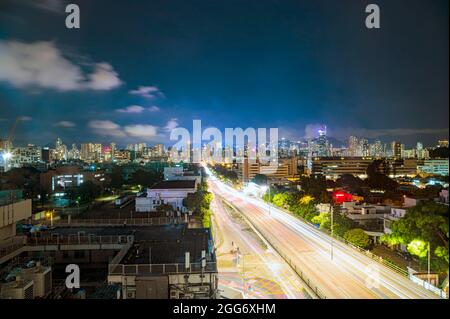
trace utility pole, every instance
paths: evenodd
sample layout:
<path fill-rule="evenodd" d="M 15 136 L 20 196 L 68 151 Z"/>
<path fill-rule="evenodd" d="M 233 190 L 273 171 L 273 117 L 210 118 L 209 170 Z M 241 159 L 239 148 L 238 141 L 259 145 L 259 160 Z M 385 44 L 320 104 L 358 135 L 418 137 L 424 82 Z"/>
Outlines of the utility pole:
<path fill-rule="evenodd" d="M 428 280 L 427 280 L 430 285 L 431 280 L 430 279 L 431 258 L 430 247 L 430 242 L 428 242 Z"/>
<path fill-rule="evenodd" d="M 332 204 L 332 200 L 331 199 L 330 205 L 330 209 L 331 231 L 331 243 L 330 241 L 331 247 L 330 252 L 331 256 L 331 260 L 333 260 L 333 245 L 334 227 L 334 222 L 333 218 L 334 214 L 334 208 Z"/>

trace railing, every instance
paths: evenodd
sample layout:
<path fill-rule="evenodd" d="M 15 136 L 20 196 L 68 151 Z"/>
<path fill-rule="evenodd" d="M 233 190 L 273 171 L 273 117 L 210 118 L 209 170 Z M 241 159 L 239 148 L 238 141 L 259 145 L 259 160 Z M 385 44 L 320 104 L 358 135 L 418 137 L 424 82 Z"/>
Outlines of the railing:
<path fill-rule="evenodd" d="M 75 226 L 73 227 L 82 226 L 136 226 L 163 225 L 180 224 L 185 223 L 184 218 L 180 217 L 151 217 L 149 218 L 137 218 L 115 219 L 72 219 L 69 223 L 69 219 L 65 219 L 53 220 L 53 225 L 56 226 Z M 42 220 L 40 221 L 34 221 L 34 224 L 42 224 L 50 226 L 52 223 L 48 220 Z"/>
<path fill-rule="evenodd" d="M 124 244 L 129 242 L 128 237 L 130 236 L 103 236 L 87 235 L 79 236 L 75 234 L 67 236 L 58 236 L 56 234 L 50 237 L 30 237 L 27 243 L 28 246 L 45 245 L 68 245 L 101 244 Z"/>
<path fill-rule="evenodd" d="M 1 248 L 0 249 L 0 258 L 2 258 L 10 254 L 23 247 L 25 247 L 25 244 L 11 244 L 11 245 Z"/>
<path fill-rule="evenodd" d="M 343 238 L 333 233 L 333 238 L 363 254 L 368 257 L 377 262 L 387 267 L 403 276 L 408 277 L 408 272 L 404 269 L 389 261 L 380 256 L 374 254 L 369 251 L 354 245 Z M 275 206 L 270 203 L 264 202 L 267 204 L 277 209 L 283 210 L 283 211 L 300 220 L 311 227 L 316 231 L 321 232 L 330 236 L 331 236 L 330 231 L 317 228 L 314 224 L 303 218 L 286 209 L 281 207 Z"/>
<path fill-rule="evenodd" d="M 108 267 L 109 275 L 141 275 L 164 274 L 188 274 L 209 273 L 217 273 L 217 262 L 207 262 L 204 268 L 201 267 L 201 263 L 191 263 L 188 269 L 184 263 L 162 264 L 110 264 Z"/>
<path fill-rule="evenodd" d="M 410 274 L 409 277 L 411 281 L 419 285 L 420 285 L 426 289 L 440 296 L 441 298 L 448 299 L 448 296 L 446 292 L 439 288 L 434 286 L 428 282 L 415 276 L 413 275 L 415 274 Z"/>

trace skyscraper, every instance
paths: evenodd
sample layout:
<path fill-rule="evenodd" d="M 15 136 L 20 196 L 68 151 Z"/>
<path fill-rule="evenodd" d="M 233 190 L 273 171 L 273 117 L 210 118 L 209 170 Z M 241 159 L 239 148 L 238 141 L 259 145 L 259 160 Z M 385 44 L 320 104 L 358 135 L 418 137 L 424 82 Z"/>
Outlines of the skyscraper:
<path fill-rule="evenodd" d="M 397 158 L 397 159 L 401 158 L 402 152 L 402 145 L 400 141 L 393 141 L 391 145 L 392 155 L 393 158 Z"/>

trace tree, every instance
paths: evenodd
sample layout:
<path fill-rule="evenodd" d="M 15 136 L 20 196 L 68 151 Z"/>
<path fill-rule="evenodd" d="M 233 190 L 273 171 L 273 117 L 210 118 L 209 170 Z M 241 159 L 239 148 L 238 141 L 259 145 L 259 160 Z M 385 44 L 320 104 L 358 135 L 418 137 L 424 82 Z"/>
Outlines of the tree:
<path fill-rule="evenodd" d="M 387 167 L 389 166 L 385 161 L 381 160 L 374 160 L 368 167 L 366 171 L 368 177 L 367 182 L 369 187 L 374 188 L 386 190 L 390 190 L 391 191 L 397 189 L 398 183 L 386 175 L 390 172 Z"/>
<path fill-rule="evenodd" d="M 159 182 L 163 180 L 163 176 L 160 171 L 156 170 L 152 170 L 154 169 L 148 171 L 143 169 L 137 169 L 131 176 L 130 180 L 130 184 L 136 185 L 140 185 L 146 187 L 150 187 Z"/>
<path fill-rule="evenodd" d="M 448 273 L 448 264 L 449 224 L 449 207 L 429 200 L 429 202 L 422 202 L 408 210 L 404 217 L 392 223 L 391 228 L 392 232 L 381 237 L 381 240 L 389 245 L 394 245 L 401 244 L 407 247 L 408 251 L 413 255 L 417 256 L 425 262 L 428 252 L 428 243 L 430 244 L 432 261 L 433 265 L 436 270 Z"/>
<path fill-rule="evenodd" d="M 361 179 L 352 175 L 353 174 L 343 174 L 336 182 L 337 186 L 348 189 L 349 192 L 360 195 L 364 192 L 363 191 L 362 189 L 366 186 L 365 182 Z"/>
<path fill-rule="evenodd" d="M 323 213 L 318 213 L 320 214 L 316 216 L 311 219 L 311 222 L 319 225 L 321 229 L 330 229 L 331 222 L 330 221 L 330 215 L 331 214 L 322 212 Z"/>
<path fill-rule="evenodd" d="M 117 165 L 116 164 L 113 168 L 111 173 L 110 174 L 110 187 L 114 189 L 119 189 L 123 186 L 124 182 L 123 173 L 123 169 L 121 166 Z"/>
<path fill-rule="evenodd" d="M 174 211 L 173 206 L 167 203 L 162 203 L 164 204 L 161 204 L 156 207 L 156 211 L 161 213 L 165 213 L 167 215 L 173 212 Z"/>
<path fill-rule="evenodd" d="M 324 192 L 326 192 L 327 186 L 326 178 L 322 175 L 314 175 L 316 176 L 306 177 L 302 177 L 300 181 L 300 185 L 302 190 L 307 194 L 311 195 L 316 198 L 320 198 L 321 194 Z"/>
<path fill-rule="evenodd" d="M 66 192 L 66 196 L 70 199 L 79 203 L 92 202 L 95 198 L 101 194 L 101 187 L 91 181 L 86 181 L 79 186 L 70 189 Z"/>
<path fill-rule="evenodd" d="M 256 174 L 254 178 L 252 180 L 253 183 L 260 185 L 267 185 L 268 183 L 268 179 L 266 175 L 262 174 Z"/>
<path fill-rule="evenodd" d="M 344 239 L 345 239 L 349 242 L 359 247 L 364 249 L 368 248 L 370 244 L 370 240 L 368 235 L 362 229 L 358 228 L 353 228 L 355 229 L 348 230 L 344 235 Z"/>
<path fill-rule="evenodd" d="M 272 201 L 276 206 L 281 207 L 286 207 L 288 203 L 289 195 L 286 193 L 277 193 L 279 194 L 275 194 L 272 200 Z"/>

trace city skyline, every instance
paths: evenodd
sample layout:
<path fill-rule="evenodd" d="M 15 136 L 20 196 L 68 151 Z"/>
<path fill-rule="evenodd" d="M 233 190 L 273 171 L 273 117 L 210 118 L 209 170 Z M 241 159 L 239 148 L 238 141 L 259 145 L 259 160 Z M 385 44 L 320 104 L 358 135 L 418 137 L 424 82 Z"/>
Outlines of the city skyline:
<path fill-rule="evenodd" d="M 401 11 L 401 5 L 386 1 L 378 3 L 383 9 L 383 29 L 369 31 L 363 26 L 364 8 L 358 2 L 306 4 L 287 1 L 281 7 L 271 0 L 257 6 L 253 1 L 238 6 L 243 10 L 233 11 L 235 3 L 186 5 L 178 1 L 153 1 L 143 7 L 110 5 L 102 1 L 90 2 L 80 1 L 82 25 L 79 30 L 68 30 L 63 26 L 65 1 L 54 1 L 45 8 L 24 0 L 13 4 L 8 0 L 0 17 L 1 32 L 0 36 L 1 66 L 5 70 L 0 77 L 0 135 L 6 137 L 8 129 L 17 117 L 21 119 L 14 137 L 18 144 L 48 144 L 57 137 L 79 144 L 93 137 L 98 142 L 116 141 L 125 144 L 138 140 L 167 143 L 169 130 L 178 126 L 190 128 L 191 119 L 202 119 L 206 125 L 218 127 L 279 127 L 281 136 L 294 140 L 307 137 L 324 121 L 329 126 L 328 135 L 343 142 L 350 135 L 382 140 L 385 144 L 397 139 L 410 146 L 421 140 L 426 146 L 439 139 L 448 139 L 448 61 L 447 30 L 441 26 L 447 22 L 448 2 L 438 1 L 431 5 L 416 1 L 409 3 L 409 16 L 399 16 L 393 13 Z M 410 15 L 425 14 L 434 18 L 417 25 L 408 20 Z M 106 22 L 121 18 L 133 19 L 132 23 L 111 24 Z M 267 17 L 250 22 L 254 12 L 266 12 Z M 16 57 L 26 59 L 35 72 L 32 77 L 26 64 Z M 197 7 L 202 14 L 200 18 L 191 7 Z M 408 38 L 400 37 L 407 27 Z M 320 29 L 312 25 L 312 19 L 318 22 Z M 122 49 L 116 49 L 116 43 L 122 43 Z M 29 28 L 38 23 L 42 28 Z M 143 17 L 136 10 L 147 13 Z"/>

